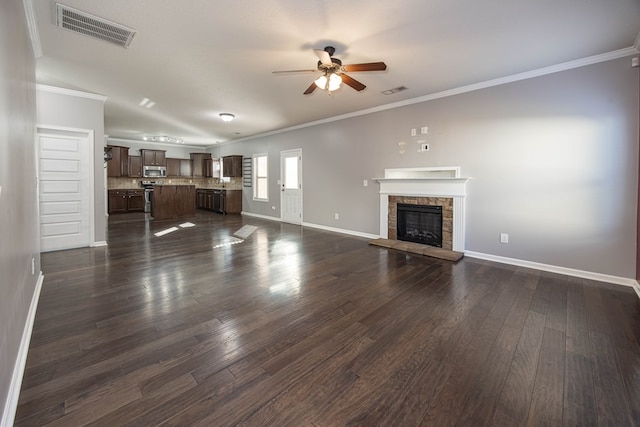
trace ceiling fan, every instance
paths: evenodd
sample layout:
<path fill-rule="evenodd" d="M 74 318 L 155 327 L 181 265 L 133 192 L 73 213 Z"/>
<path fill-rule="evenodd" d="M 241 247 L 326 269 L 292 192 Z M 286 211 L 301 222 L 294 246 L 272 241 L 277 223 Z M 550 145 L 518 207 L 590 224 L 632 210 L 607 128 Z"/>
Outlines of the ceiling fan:
<path fill-rule="evenodd" d="M 327 46 L 322 50 L 318 49 L 314 49 L 314 53 L 318 56 L 319 60 L 317 64 L 317 69 L 313 70 L 300 70 L 274 71 L 273 74 L 298 73 L 322 73 L 322 75 L 311 84 L 304 92 L 305 95 L 311 94 L 316 88 L 320 88 L 330 93 L 340 87 L 341 83 L 345 83 L 357 91 L 361 91 L 367 87 L 365 85 L 344 73 L 347 72 L 383 71 L 387 69 L 385 62 L 380 62 L 353 64 L 347 64 L 343 65 L 340 59 L 333 57 L 335 50 L 334 46 Z"/>

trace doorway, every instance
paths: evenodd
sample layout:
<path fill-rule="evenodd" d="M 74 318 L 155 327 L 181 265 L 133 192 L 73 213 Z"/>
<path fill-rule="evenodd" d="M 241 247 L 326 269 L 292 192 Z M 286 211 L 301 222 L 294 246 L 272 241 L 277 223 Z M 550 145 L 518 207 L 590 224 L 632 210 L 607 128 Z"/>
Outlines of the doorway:
<path fill-rule="evenodd" d="M 302 150 L 300 149 L 281 151 L 281 175 L 280 179 L 281 187 L 281 221 L 298 225 L 302 224 Z"/>
<path fill-rule="evenodd" d="M 93 233 L 93 162 L 93 132 L 56 128 L 38 127 L 37 137 L 38 151 L 38 187 L 41 252 L 90 246 Z"/>

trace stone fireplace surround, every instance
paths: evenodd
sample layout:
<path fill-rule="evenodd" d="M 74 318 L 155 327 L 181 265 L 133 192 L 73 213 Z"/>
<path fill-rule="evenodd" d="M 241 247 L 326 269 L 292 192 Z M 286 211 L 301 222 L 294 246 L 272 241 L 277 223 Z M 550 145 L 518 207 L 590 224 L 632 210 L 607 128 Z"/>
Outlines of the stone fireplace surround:
<path fill-rule="evenodd" d="M 385 177 L 376 179 L 380 185 L 380 235 L 382 239 L 396 240 L 396 229 L 397 203 L 436 205 L 443 207 L 443 249 L 464 252 L 464 201 L 466 194 L 466 183 L 469 178 L 460 178 L 460 167 L 428 167 L 422 168 L 385 169 Z"/>
<path fill-rule="evenodd" d="M 442 206 L 442 249 L 453 250 L 452 243 L 453 203 L 453 199 L 445 197 L 431 197 L 409 196 L 398 196 L 390 195 L 388 201 L 388 240 L 397 240 L 397 204 L 423 205 L 436 206 Z"/>

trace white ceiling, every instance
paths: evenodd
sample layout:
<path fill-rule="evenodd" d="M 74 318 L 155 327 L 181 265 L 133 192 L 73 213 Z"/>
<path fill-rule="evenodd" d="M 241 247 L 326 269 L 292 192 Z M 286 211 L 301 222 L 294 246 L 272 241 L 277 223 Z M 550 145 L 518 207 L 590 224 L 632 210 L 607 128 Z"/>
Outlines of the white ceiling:
<path fill-rule="evenodd" d="M 60 3 L 137 30 L 128 50 L 55 27 L 55 0 L 31 0 L 43 55 L 37 61 L 37 83 L 105 95 L 105 133 L 116 138 L 139 140 L 145 135 L 167 135 L 184 139 L 188 145 L 210 145 L 427 95 L 459 87 L 632 47 L 640 30 L 640 0 L 316 0 L 240 0 L 224 1 L 202 0 L 114 0 L 104 1 L 64 0 Z M 302 92 L 311 84 L 314 74 L 274 75 L 272 70 L 313 69 L 318 61 L 312 50 L 332 44 L 343 63 L 386 61 L 388 71 L 349 74 L 368 86 L 362 93 L 345 86 L 330 96 L 320 90 L 306 96 Z M 223 123 L 217 115 L 229 111 L 237 116 L 232 123 Z M 382 95 L 382 91 L 404 85 L 408 90 L 391 95 Z M 157 103 L 149 109 L 138 106 L 143 97 Z"/>

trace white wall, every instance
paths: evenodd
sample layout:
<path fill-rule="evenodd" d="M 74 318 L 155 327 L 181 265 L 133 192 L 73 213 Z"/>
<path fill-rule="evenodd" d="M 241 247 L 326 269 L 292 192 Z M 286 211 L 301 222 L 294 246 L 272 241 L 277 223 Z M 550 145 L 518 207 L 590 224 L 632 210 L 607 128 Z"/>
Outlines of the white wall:
<path fill-rule="evenodd" d="M 304 222 L 372 234 L 379 232 L 379 187 L 371 178 L 383 176 L 385 168 L 432 166 L 461 166 L 462 175 L 472 178 L 467 186 L 466 249 L 470 251 L 627 278 L 635 278 L 636 195 L 638 171 L 638 69 L 631 68 L 628 57 L 450 97 L 226 145 L 218 148 L 220 155 L 269 153 L 270 202 L 253 202 L 250 191 L 244 191 L 243 211 L 279 217 L 279 152 L 286 149 L 303 148 Z M 410 128 L 429 126 L 427 137 L 410 137 Z M 431 144 L 431 152 L 418 153 L 417 148 L 420 138 Z M 500 232 L 510 233 L 510 244 L 499 244 Z M 399 141 L 407 142 L 406 154 L 399 154 Z M 363 187 L 363 179 L 371 180 L 369 187 Z M 334 220 L 334 212 L 340 213 L 340 221 Z"/>
<path fill-rule="evenodd" d="M 5 0 L 0 3 L 0 188 L 0 323 L 0 417 L 9 422 L 15 408 L 7 404 L 10 391 L 19 392 L 19 376 L 14 375 L 18 370 L 16 364 L 20 362 L 19 354 L 23 333 L 36 287 L 40 270 L 39 241 L 39 231 L 36 184 L 35 123 L 36 114 L 35 95 L 35 63 L 28 34 L 22 0 Z M 30 273 L 32 256 L 35 260 L 35 274 Z M 26 352 L 27 341 L 23 347 Z"/>

